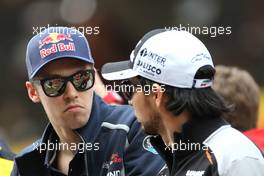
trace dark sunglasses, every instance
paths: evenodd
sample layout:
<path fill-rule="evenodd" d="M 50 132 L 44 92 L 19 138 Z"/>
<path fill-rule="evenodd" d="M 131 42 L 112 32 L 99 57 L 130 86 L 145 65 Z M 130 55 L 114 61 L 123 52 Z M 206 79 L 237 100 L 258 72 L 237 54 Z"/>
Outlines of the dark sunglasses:
<path fill-rule="evenodd" d="M 65 92 L 66 86 L 68 81 L 70 81 L 76 90 L 81 92 L 89 89 L 92 87 L 93 87 L 95 79 L 95 71 L 92 69 L 89 69 L 85 70 L 79 71 L 67 77 L 56 76 L 39 80 L 35 79 L 34 79 L 30 81 L 40 83 L 45 94 L 49 97 L 56 97 L 61 95 Z"/>
<path fill-rule="evenodd" d="M 129 80 L 123 80 L 121 83 L 121 85 L 122 93 L 124 97 L 127 101 L 131 100 L 133 96 L 136 91 L 136 89 L 138 85 L 134 84 Z"/>

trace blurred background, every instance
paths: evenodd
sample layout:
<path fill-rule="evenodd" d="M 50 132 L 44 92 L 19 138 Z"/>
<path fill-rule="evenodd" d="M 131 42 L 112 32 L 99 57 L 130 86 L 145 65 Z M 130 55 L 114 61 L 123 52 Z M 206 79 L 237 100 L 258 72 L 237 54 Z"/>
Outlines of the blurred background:
<path fill-rule="evenodd" d="M 20 149 L 40 137 L 47 123 L 47 118 L 40 104 L 33 104 L 28 98 L 24 84 L 27 79 L 25 60 L 26 44 L 33 35 L 50 26 L 64 26 L 75 27 L 84 32 L 90 43 L 93 56 L 96 62 L 96 68 L 100 69 L 105 62 L 123 60 L 129 58 L 130 53 L 137 42 L 145 33 L 154 28 L 165 28 L 169 29 L 183 27 L 189 28 L 195 27 L 203 30 L 195 32 L 196 36 L 202 40 L 210 51 L 216 65 L 219 64 L 235 66 L 248 70 L 253 76 L 261 87 L 264 85 L 264 35 L 263 31 L 264 27 L 264 10 L 263 12 L 264 1 L 256 0 L 235 0 L 231 1 L 225 0 L 168 0 L 164 1 L 152 0 L 136 0 L 132 1 L 124 0 L 105 1 L 100 0 L 6 0 L 0 0 L 0 13 L 1 25 L 0 32 L 1 36 L 0 43 L 0 71 L 1 77 L 0 90 L 0 138 L 4 139 L 11 147 L 17 153 Z M 261 103 L 260 114 L 259 127 L 264 127 L 264 99 L 262 98 Z"/>

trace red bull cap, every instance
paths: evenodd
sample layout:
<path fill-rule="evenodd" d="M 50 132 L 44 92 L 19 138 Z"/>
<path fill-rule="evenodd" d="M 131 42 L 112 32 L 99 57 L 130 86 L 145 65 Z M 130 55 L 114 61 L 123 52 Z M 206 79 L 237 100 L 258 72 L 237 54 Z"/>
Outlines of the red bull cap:
<path fill-rule="evenodd" d="M 28 74 L 29 79 L 32 79 L 37 73 L 42 68 L 48 63 L 54 60 L 64 58 L 71 58 L 81 60 L 94 65 L 94 60 L 93 60 L 88 42 L 84 35 L 76 29 L 65 27 L 50 27 L 34 36 L 29 42 L 27 46 L 26 59 L 26 63 Z"/>

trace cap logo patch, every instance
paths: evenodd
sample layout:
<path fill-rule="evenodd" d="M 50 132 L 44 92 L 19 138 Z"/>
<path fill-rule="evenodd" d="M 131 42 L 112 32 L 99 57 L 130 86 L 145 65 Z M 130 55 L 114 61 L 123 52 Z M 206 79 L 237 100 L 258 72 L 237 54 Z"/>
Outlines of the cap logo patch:
<path fill-rule="evenodd" d="M 59 52 L 68 51 L 76 51 L 75 46 L 73 42 L 69 42 L 68 44 L 63 43 L 60 41 L 65 41 L 65 40 L 69 41 L 73 41 L 70 34 L 56 33 L 50 33 L 50 34 L 41 40 L 39 42 L 39 48 L 41 48 L 46 45 L 51 44 L 52 44 L 50 47 L 46 48 L 40 50 L 40 54 L 41 58 L 44 58 L 50 55 L 51 54 Z"/>
<path fill-rule="evenodd" d="M 144 50 L 143 48 L 140 52 L 140 56 L 143 57 L 145 57 L 149 60 L 153 62 L 158 65 L 159 65 L 163 67 L 165 66 L 166 58 L 163 57 L 158 55 L 158 54 L 155 53 L 147 50 L 145 47 Z"/>
<path fill-rule="evenodd" d="M 147 56 L 147 49 L 145 47 L 144 49 L 140 51 L 140 56 L 144 56 L 143 57 Z"/>
<path fill-rule="evenodd" d="M 41 40 L 39 42 L 39 48 L 41 48 L 45 45 L 47 45 L 53 43 L 58 43 L 58 42 L 66 40 L 73 41 L 73 39 L 72 39 L 70 34 L 56 33 L 50 33 L 50 34 Z"/>
<path fill-rule="evenodd" d="M 138 67 L 140 67 L 143 72 L 152 76 L 159 75 L 161 74 L 161 69 L 158 68 L 148 63 L 143 62 L 140 60 L 139 59 L 136 65 Z"/>
<path fill-rule="evenodd" d="M 201 53 L 196 55 L 192 58 L 191 63 L 192 61 L 192 63 L 204 60 L 211 60 L 211 57 L 204 53 Z"/>

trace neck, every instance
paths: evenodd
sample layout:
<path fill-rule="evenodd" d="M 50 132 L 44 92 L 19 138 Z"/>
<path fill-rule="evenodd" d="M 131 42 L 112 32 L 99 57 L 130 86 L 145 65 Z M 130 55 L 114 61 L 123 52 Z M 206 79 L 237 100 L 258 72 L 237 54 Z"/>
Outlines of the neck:
<path fill-rule="evenodd" d="M 71 151 L 70 149 L 73 144 L 77 146 L 77 145 L 81 140 L 78 134 L 73 130 L 69 128 L 59 127 L 54 127 L 54 129 L 56 132 L 60 140 L 60 144 L 61 142 L 62 144 L 68 146 L 60 150 L 60 152 L 65 153 L 75 153 L 75 151 Z"/>
<path fill-rule="evenodd" d="M 175 116 L 172 114 L 167 112 L 166 114 L 163 114 L 162 120 L 163 128 L 161 128 L 160 134 L 163 140 L 166 145 L 172 146 L 174 142 L 174 134 L 175 132 L 179 133 L 182 132 L 182 127 L 184 123 L 186 123 L 189 117 L 188 113 L 186 112 L 184 112 L 177 116 Z"/>
<path fill-rule="evenodd" d="M 57 169 L 58 169 L 63 173 L 66 175 L 68 175 L 69 165 L 70 162 L 73 158 L 76 152 L 76 151 L 71 150 L 72 146 L 71 148 L 72 145 L 78 146 L 78 144 L 81 140 L 77 133 L 72 130 L 72 129 L 60 127 L 53 126 L 58 136 L 59 136 L 60 142 L 62 145 L 63 146 L 67 146 L 59 149 L 56 157 L 57 159 Z M 75 147 L 73 148 L 78 150 L 78 148 Z"/>

